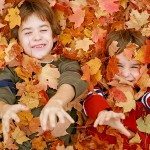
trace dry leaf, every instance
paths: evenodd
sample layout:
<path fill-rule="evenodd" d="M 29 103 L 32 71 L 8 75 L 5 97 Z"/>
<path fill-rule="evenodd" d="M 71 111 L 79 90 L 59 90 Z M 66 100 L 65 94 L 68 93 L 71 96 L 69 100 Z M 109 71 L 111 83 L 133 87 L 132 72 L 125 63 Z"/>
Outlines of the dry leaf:
<path fill-rule="evenodd" d="M 89 46 L 95 43 L 91 42 L 93 41 L 88 38 L 84 38 L 83 40 L 76 40 L 75 50 L 76 49 L 83 49 L 86 53 L 89 49 Z"/>
<path fill-rule="evenodd" d="M 133 8 L 130 14 L 130 19 L 127 23 L 126 21 L 126 24 L 130 30 L 130 28 L 136 28 L 134 29 L 138 30 L 144 25 L 148 23 L 148 19 L 150 15 L 147 11 L 144 11 L 140 13 L 139 14 L 138 10 L 133 10 Z"/>
<path fill-rule="evenodd" d="M 48 85 L 50 88 L 57 89 L 58 81 L 59 76 L 60 78 L 60 72 L 59 74 L 58 68 L 51 67 L 49 64 L 46 64 L 43 68 L 42 66 L 42 70 L 38 77 L 39 81 L 39 83 L 43 88 L 45 91 L 47 88 Z"/>
<path fill-rule="evenodd" d="M 139 131 L 144 132 L 150 134 L 150 114 L 149 114 L 143 118 L 141 116 L 140 118 L 136 120 L 137 125 L 137 129 L 138 127 Z"/>
<path fill-rule="evenodd" d="M 18 144 L 22 144 L 22 143 L 27 141 L 30 140 L 30 139 L 26 137 L 24 132 L 19 129 L 19 127 L 16 127 L 15 131 L 12 133 L 13 140 L 14 138 Z"/>
<path fill-rule="evenodd" d="M 18 25 L 19 27 L 21 23 L 21 17 L 19 15 L 19 10 L 16 6 L 16 8 L 12 8 L 8 9 L 8 13 L 5 18 L 6 21 L 10 21 L 9 22 L 10 29 L 12 29 L 16 26 Z"/>
<path fill-rule="evenodd" d="M 133 138 L 129 140 L 129 143 L 133 143 L 132 144 L 136 143 L 140 143 L 141 141 L 140 137 L 138 133 L 137 132 Z"/>

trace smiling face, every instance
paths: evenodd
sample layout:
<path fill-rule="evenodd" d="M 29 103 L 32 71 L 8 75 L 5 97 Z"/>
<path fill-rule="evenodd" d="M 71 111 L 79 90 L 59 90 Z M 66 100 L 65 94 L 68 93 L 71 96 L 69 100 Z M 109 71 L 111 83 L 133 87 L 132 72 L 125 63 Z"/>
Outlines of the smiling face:
<path fill-rule="evenodd" d="M 128 81 L 133 82 L 137 80 L 140 74 L 140 72 L 141 64 L 137 61 L 133 59 L 129 60 L 128 59 L 124 54 L 123 52 L 121 53 L 116 56 L 118 60 L 119 76 L 125 77 L 124 78 Z"/>
<path fill-rule="evenodd" d="M 49 54 L 53 46 L 53 41 L 52 30 L 49 22 L 45 20 L 41 20 L 36 14 L 33 14 L 27 18 L 24 22 L 23 21 L 21 25 L 19 28 L 18 35 L 19 41 L 24 50 L 25 53 L 30 56 L 35 58 L 40 59 L 44 58 L 45 56 Z"/>

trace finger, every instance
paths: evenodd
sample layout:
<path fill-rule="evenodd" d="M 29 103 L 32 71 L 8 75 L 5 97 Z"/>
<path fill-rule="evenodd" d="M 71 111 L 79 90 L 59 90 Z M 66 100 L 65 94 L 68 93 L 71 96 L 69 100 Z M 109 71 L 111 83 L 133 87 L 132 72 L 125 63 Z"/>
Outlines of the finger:
<path fill-rule="evenodd" d="M 18 116 L 14 113 L 13 114 L 12 112 L 11 117 L 15 122 L 20 122 L 20 120 Z"/>
<path fill-rule="evenodd" d="M 132 136 L 131 135 L 130 133 L 120 121 L 120 125 L 118 125 L 118 130 L 123 134 L 128 137 Z"/>
<path fill-rule="evenodd" d="M 115 116 L 111 113 L 113 112 L 107 112 L 105 116 L 105 121 L 107 121 L 113 118 Z"/>
<path fill-rule="evenodd" d="M 99 123 L 99 117 L 95 120 L 94 125 L 94 127 L 97 127 Z"/>
<path fill-rule="evenodd" d="M 106 117 L 107 112 L 103 111 L 105 112 L 101 112 L 99 116 L 98 115 L 99 121 L 99 125 L 103 125 Z"/>
<path fill-rule="evenodd" d="M 12 108 L 15 112 L 22 111 L 22 110 L 26 111 L 30 109 L 26 106 L 21 104 L 16 104 L 18 105 L 14 105 Z"/>
<path fill-rule="evenodd" d="M 40 123 L 43 130 L 46 131 L 47 127 L 48 113 L 45 113 L 45 114 L 42 112 L 41 111 L 40 118 Z"/>
<path fill-rule="evenodd" d="M 50 127 L 51 126 L 53 129 L 56 125 L 56 121 L 57 123 L 56 118 L 56 117 L 55 113 L 51 113 L 49 116 Z"/>
<path fill-rule="evenodd" d="M 57 112 L 57 115 L 60 123 L 64 123 L 65 121 L 63 114 L 61 112 Z"/>
<path fill-rule="evenodd" d="M 4 142 L 6 142 L 8 138 L 9 126 L 9 118 L 4 119 L 6 118 L 2 119 L 2 129 L 4 138 Z"/>
<path fill-rule="evenodd" d="M 63 110 L 62 111 L 62 112 L 67 119 L 72 123 L 74 123 L 75 122 L 71 116 L 66 112 Z"/>

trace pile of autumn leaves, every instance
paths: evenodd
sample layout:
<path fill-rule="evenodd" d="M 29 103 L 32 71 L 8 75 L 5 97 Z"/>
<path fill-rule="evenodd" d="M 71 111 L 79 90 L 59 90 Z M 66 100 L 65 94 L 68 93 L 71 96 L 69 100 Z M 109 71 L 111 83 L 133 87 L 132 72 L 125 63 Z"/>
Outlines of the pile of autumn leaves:
<path fill-rule="evenodd" d="M 140 89 L 138 93 L 133 90 L 133 86 L 129 82 L 127 87 L 120 87 L 120 84 L 126 82 L 124 79 L 120 78 L 118 83 L 111 81 L 109 85 L 116 86 L 110 90 L 103 75 L 106 73 L 105 77 L 109 82 L 118 70 L 117 65 L 117 61 L 114 55 L 115 51 L 118 49 L 116 40 L 111 44 L 109 52 L 110 57 L 107 68 L 103 71 L 106 51 L 105 46 L 105 38 L 110 29 L 117 30 L 128 28 L 138 30 L 145 36 L 150 37 L 150 27 L 149 16 L 150 9 L 148 0 L 127 0 L 123 1 L 119 0 L 109 0 L 105 1 L 101 0 L 85 0 L 63 1 L 61 0 L 53 1 L 49 1 L 50 5 L 55 9 L 62 31 L 58 39 L 57 45 L 54 49 L 55 53 L 63 55 L 74 60 L 78 60 L 81 64 L 83 75 L 82 79 L 87 81 L 89 84 L 89 90 L 93 89 L 94 86 L 98 84 L 103 86 L 110 91 L 111 95 L 108 99 L 113 109 L 120 108 L 120 111 L 127 113 L 134 109 L 136 101 L 144 94 L 149 86 L 150 80 L 149 75 L 146 68 L 144 67 L 140 70 L 144 73 L 137 83 Z M 23 50 L 17 43 L 16 39 L 10 39 L 10 30 L 14 28 L 15 26 L 20 25 L 20 19 L 18 7 L 23 3 L 19 0 L 2 0 L 0 3 L 0 13 L 1 17 L 0 22 L 0 68 L 4 68 L 7 64 L 11 67 L 16 67 L 15 71 L 20 78 L 23 79 L 23 83 L 17 83 L 18 93 L 16 95 L 20 97 L 19 102 L 25 104 L 31 109 L 33 109 L 46 104 L 48 100 L 46 93 L 47 86 L 54 89 L 57 89 L 57 78 L 59 78 L 59 73 L 57 68 L 53 68 L 49 65 L 42 67 L 39 61 L 22 54 Z M 4 148 L 8 148 L 17 149 L 19 145 L 23 145 L 26 141 L 33 149 L 42 150 L 47 147 L 47 144 L 50 143 L 52 149 L 63 149 L 63 142 L 54 137 L 48 132 L 42 133 L 38 117 L 34 117 L 30 111 L 28 112 L 22 112 L 18 113 L 21 121 L 17 124 L 12 122 L 11 125 L 10 138 Z M 88 120 L 83 126 L 82 118 L 80 113 L 78 113 L 79 119 L 77 122 L 82 129 L 82 133 L 79 129 L 76 135 L 76 141 L 74 145 L 76 149 L 85 149 L 86 145 L 88 149 L 103 147 L 103 149 L 108 149 L 107 142 L 101 141 L 98 137 L 94 136 L 91 137 L 92 134 L 87 132 L 86 127 L 90 126 L 91 121 Z M 130 58 L 134 57 L 144 64 L 150 63 L 150 42 L 148 39 L 146 44 L 137 51 L 138 47 L 131 43 L 127 46 L 125 53 L 126 57 Z M 137 121 L 137 127 L 141 132 L 150 133 L 150 117 L 148 114 L 144 119 L 140 117 Z M 122 147 L 121 141 L 124 142 L 121 136 L 117 132 L 112 129 L 108 129 L 107 132 L 110 136 L 112 134 L 118 137 L 115 149 L 121 149 Z M 79 99 L 70 103 L 66 109 L 69 110 L 73 107 L 79 111 L 83 110 Z M 136 134 L 130 143 L 136 143 L 140 142 L 140 137 Z M 103 126 L 98 128 L 99 132 L 103 132 L 104 128 Z M 2 142 L 0 145 L 3 150 L 4 146 Z M 115 99 L 115 104 L 110 102 Z M 33 133 L 37 135 L 32 138 L 32 137 Z"/>

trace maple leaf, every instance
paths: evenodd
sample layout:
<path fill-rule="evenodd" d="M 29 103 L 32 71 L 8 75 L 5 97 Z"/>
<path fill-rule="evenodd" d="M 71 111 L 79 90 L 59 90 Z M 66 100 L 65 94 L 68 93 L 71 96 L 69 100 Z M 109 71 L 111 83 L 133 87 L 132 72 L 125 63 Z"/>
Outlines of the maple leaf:
<path fill-rule="evenodd" d="M 140 13 L 136 10 L 133 10 L 133 8 L 130 14 L 130 19 L 127 23 L 126 21 L 126 24 L 130 30 L 130 28 L 136 28 L 134 29 L 138 30 L 144 25 L 148 23 L 148 19 L 150 15 L 150 14 L 147 13 L 147 11 L 144 11 Z"/>
<path fill-rule="evenodd" d="M 3 149 L 10 149 L 11 148 L 13 150 L 18 150 L 18 146 L 14 143 L 14 139 L 13 139 L 9 137 L 4 146 Z M 1 141 L 1 143 L 2 143 L 2 142 Z"/>
<path fill-rule="evenodd" d="M 39 98 L 38 93 L 33 92 L 35 93 L 29 93 L 25 92 L 27 93 L 23 94 L 19 101 L 21 102 L 19 103 L 25 104 L 28 108 L 32 109 L 38 107 L 39 103 Z"/>
<path fill-rule="evenodd" d="M 18 117 L 20 118 L 20 122 L 17 124 L 21 125 L 25 125 L 24 126 L 28 125 L 33 118 L 33 115 L 30 113 L 32 112 L 22 111 L 18 113 Z"/>
<path fill-rule="evenodd" d="M 118 60 L 115 56 L 112 56 L 109 60 L 106 70 L 106 77 L 109 82 L 115 75 L 116 74 L 119 72 L 117 64 Z"/>
<path fill-rule="evenodd" d="M 100 39 L 104 39 L 102 38 L 106 37 L 106 35 L 107 31 L 101 28 L 96 28 L 93 30 L 92 37 L 93 42 L 97 43 L 96 42 Z"/>
<path fill-rule="evenodd" d="M 127 88 L 123 88 L 123 92 L 125 95 L 127 99 L 125 102 L 116 102 L 115 105 L 119 107 L 122 107 L 123 108 L 123 112 L 130 112 L 131 110 L 136 108 L 136 102 L 135 102 L 133 93 L 133 89 L 129 87 L 125 87 Z"/>
<path fill-rule="evenodd" d="M 143 36 L 149 37 L 150 35 L 150 25 L 149 23 L 148 27 L 146 27 L 142 28 L 141 32 Z"/>
<path fill-rule="evenodd" d="M 67 119 L 65 119 L 65 123 L 62 123 L 58 122 L 55 127 L 51 132 L 51 133 L 54 137 L 58 137 L 67 135 L 68 133 L 67 134 L 66 130 L 71 124 L 71 122 Z"/>
<path fill-rule="evenodd" d="M 1 15 L 4 8 L 5 0 L 1 0 L 0 3 L 0 13 Z"/>
<path fill-rule="evenodd" d="M 75 48 L 76 50 L 79 49 L 83 49 L 86 53 L 89 49 L 89 46 L 95 43 L 91 42 L 93 41 L 88 38 L 84 38 L 83 40 L 76 40 Z"/>
<path fill-rule="evenodd" d="M 40 126 L 40 121 L 38 117 L 34 118 L 33 117 L 31 121 L 30 119 L 29 125 L 29 129 L 31 132 L 31 134 L 38 132 L 40 129 L 39 130 Z"/>
<path fill-rule="evenodd" d="M 139 131 L 144 132 L 150 134 L 150 114 L 149 114 L 143 118 L 141 116 L 140 118 L 136 120 L 137 125 L 137 129 L 138 127 Z"/>
<path fill-rule="evenodd" d="M 7 42 L 6 38 L 4 37 L 0 34 L 0 45 L 6 45 L 7 46 L 8 45 Z"/>
<path fill-rule="evenodd" d="M 119 48 L 120 47 L 117 47 L 118 42 L 117 41 L 113 41 L 110 45 L 108 49 L 109 53 L 110 56 L 116 55 L 115 54 Z"/>
<path fill-rule="evenodd" d="M 16 8 L 12 8 L 8 9 L 8 13 L 5 18 L 6 21 L 10 21 L 9 22 L 10 29 L 12 29 L 16 26 L 18 25 L 19 27 L 21 23 L 21 17 L 19 15 L 19 10 L 16 6 Z"/>
<path fill-rule="evenodd" d="M 60 40 L 64 46 L 65 45 L 71 43 L 72 39 L 70 34 L 61 34 L 60 36 Z"/>
<path fill-rule="evenodd" d="M 90 74 L 92 75 L 96 74 L 99 70 L 102 64 L 100 60 L 100 58 L 99 60 L 96 56 L 94 59 L 92 59 L 86 63 L 90 68 Z"/>
<path fill-rule="evenodd" d="M 129 0 L 120 0 L 120 5 L 125 9 L 127 6 L 127 2 L 128 4 Z"/>
<path fill-rule="evenodd" d="M 44 141 L 42 137 L 36 137 L 38 138 L 34 138 L 32 141 L 32 149 L 41 150 L 45 150 L 43 149 L 47 148 L 46 142 Z"/>
<path fill-rule="evenodd" d="M 85 7 L 87 4 L 86 0 L 73 0 L 75 1 L 70 1 L 69 4 L 73 11 L 74 12 L 79 8 Z"/>
<path fill-rule="evenodd" d="M 97 0 L 99 4 L 99 6 L 102 10 L 106 10 L 108 13 L 113 14 L 115 12 L 119 11 L 119 4 L 115 3 L 119 1 L 117 0 L 106 0 L 108 1 L 101 0 Z"/>
<path fill-rule="evenodd" d="M 21 128 L 17 127 L 16 127 L 14 132 L 12 134 L 13 139 L 15 139 L 18 144 L 22 144 L 22 143 L 27 141 L 30 140 L 30 139 L 26 137 L 24 132 L 19 129 Z"/>
<path fill-rule="evenodd" d="M 141 141 L 140 137 L 138 133 L 137 132 L 133 138 L 129 140 L 129 143 L 140 143 Z"/>
<path fill-rule="evenodd" d="M 47 66 L 46 64 L 43 68 L 42 66 L 42 70 L 40 74 L 38 75 L 39 83 L 46 91 L 48 85 L 50 88 L 57 89 L 58 81 L 59 76 L 60 78 L 60 72 L 59 74 L 58 68 L 51 67 L 48 63 Z"/>
<path fill-rule="evenodd" d="M 84 20 L 85 15 L 85 11 L 79 8 L 73 12 L 75 13 L 71 15 L 68 17 L 68 18 L 70 22 L 74 22 L 75 24 L 74 23 L 74 28 L 80 27 Z"/>

